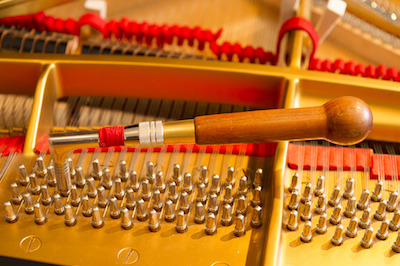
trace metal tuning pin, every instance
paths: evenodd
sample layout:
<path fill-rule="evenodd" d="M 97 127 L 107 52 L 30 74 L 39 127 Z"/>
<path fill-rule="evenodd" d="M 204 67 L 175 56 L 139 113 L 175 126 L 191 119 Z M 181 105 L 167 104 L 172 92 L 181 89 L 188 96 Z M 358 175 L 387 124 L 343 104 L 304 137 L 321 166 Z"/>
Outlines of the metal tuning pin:
<path fill-rule="evenodd" d="M 195 206 L 195 212 L 194 221 L 196 224 L 200 224 L 204 223 L 205 219 L 205 210 L 204 206 L 201 202 L 197 202 Z"/>
<path fill-rule="evenodd" d="M 238 237 L 244 236 L 245 234 L 246 227 L 245 223 L 245 218 L 242 214 L 238 214 L 236 218 L 236 222 L 234 230 L 234 235 Z"/>
<path fill-rule="evenodd" d="M 91 176 L 96 180 L 100 180 L 101 176 L 102 178 L 102 173 L 99 161 L 100 160 L 96 159 L 92 162 L 92 166 L 93 168 Z"/>
<path fill-rule="evenodd" d="M 130 184 L 130 188 L 133 189 L 134 192 L 137 192 L 139 189 L 140 185 L 138 180 L 138 176 L 136 171 L 131 171 L 129 175 Z"/>
<path fill-rule="evenodd" d="M 289 188 L 288 187 L 289 192 L 293 192 L 295 190 L 299 190 L 298 182 L 299 178 L 299 174 L 296 172 L 292 177 L 291 182 Z"/>
<path fill-rule="evenodd" d="M 80 188 L 83 188 L 85 186 L 86 182 L 85 175 L 84 176 L 82 167 L 77 167 L 75 171 L 76 171 L 75 179 L 76 183 L 76 186 Z"/>
<path fill-rule="evenodd" d="M 40 184 L 35 174 L 31 174 L 29 177 L 30 181 L 30 191 L 33 195 L 37 195 L 40 194 Z"/>
<path fill-rule="evenodd" d="M 334 234 L 331 239 L 331 243 L 334 245 L 338 246 L 342 244 L 343 240 L 342 234 L 343 230 L 343 226 L 344 225 L 340 224 L 336 227 Z"/>
<path fill-rule="evenodd" d="M 391 192 L 391 193 L 387 202 L 386 210 L 389 212 L 393 212 L 395 210 L 398 196 L 398 193 L 395 191 Z"/>
<path fill-rule="evenodd" d="M 357 208 L 360 210 L 364 210 L 368 207 L 369 201 L 369 194 L 370 194 L 369 190 L 365 189 L 364 189 L 357 204 Z"/>
<path fill-rule="evenodd" d="M 312 192 L 312 187 L 311 183 L 307 183 L 305 186 L 301 199 L 301 202 L 304 203 L 310 201 L 311 201 L 312 195 L 311 190 Z M 293 191 L 292 194 L 294 193 Z"/>
<path fill-rule="evenodd" d="M 262 187 L 260 186 L 258 186 L 253 189 L 253 197 L 251 203 L 252 207 L 253 207 L 261 205 L 261 200 L 262 202 L 261 197 Z"/>
<path fill-rule="evenodd" d="M 21 196 L 23 196 L 24 204 L 24 209 L 27 214 L 32 214 L 34 211 L 33 203 L 32 198 L 30 193 L 25 193 Z"/>
<path fill-rule="evenodd" d="M 26 186 L 29 182 L 29 178 L 26 170 L 25 165 L 21 165 L 23 164 L 19 165 L 19 182 L 22 186 Z"/>
<path fill-rule="evenodd" d="M 193 189 L 192 175 L 189 173 L 185 173 L 184 176 L 183 185 L 183 189 L 186 193 L 190 195 L 192 193 Z"/>
<path fill-rule="evenodd" d="M 76 174 L 76 172 L 73 162 L 71 158 L 68 158 L 67 160 L 69 167 L 70 174 L 72 178 L 74 178 Z"/>
<path fill-rule="evenodd" d="M 246 215 L 247 209 L 246 199 L 245 196 L 239 196 L 238 201 L 236 208 L 236 215 L 241 214 Z"/>
<path fill-rule="evenodd" d="M 39 157 L 36 158 L 36 164 L 37 166 L 36 171 L 36 175 L 40 177 L 44 177 L 47 173 L 47 170 L 44 163 L 43 158 L 39 156 Z"/>
<path fill-rule="evenodd" d="M 339 204 L 337 205 L 336 205 L 333 211 L 329 220 L 331 224 L 335 225 L 339 224 L 342 218 L 341 214 L 342 208 L 343 207 Z"/>
<path fill-rule="evenodd" d="M 301 213 L 300 217 L 302 221 L 307 221 L 311 220 L 312 216 L 312 212 L 311 210 L 312 208 L 311 201 L 304 203 L 304 207 Z"/>
<path fill-rule="evenodd" d="M 77 220 L 70 205 L 68 204 L 66 204 L 65 207 L 65 214 L 64 221 L 66 225 L 71 227 L 72 226 L 76 225 L 77 221 Z"/>
<path fill-rule="evenodd" d="M 233 188 L 235 184 L 235 180 L 234 175 L 235 171 L 234 167 L 228 167 L 227 172 L 226 183 L 227 185 L 231 185 Z"/>
<path fill-rule="evenodd" d="M 136 204 L 135 197 L 133 189 L 129 188 L 126 192 L 126 208 L 130 210 L 133 210 L 135 208 Z"/>
<path fill-rule="evenodd" d="M 352 238 L 354 238 L 357 234 L 357 227 L 358 221 L 357 217 L 353 217 L 350 221 L 350 222 L 347 228 L 345 233 L 347 237 Z"/>
<path fill-rule="evenodd" d="M 233 194 L 233 190 L 232 185 L 231 186 L 230 184 L 225 187 L 225 192 L 223 202 L 225 204 L 233 205 L 232 204 L 234 200 Z"/>
<path fill-rule="evenodd" d="M 400 231 L 396 239 L 396 240 L 392 246 L 392 250 L 397 253 L 400 253 Z"/>
<path fill-rule="evenodd" d="M 185 213 L 181 210 L 180 209 L 177 213 L 176 230 L 179 233 L 185 233 L 187 230 L 187 225 L 185 217 Z"/>
<path fill-rule="evenodd" d="M 183 211 L 186 215 L 189 211 L 190 205 L 189 201 L 189 197 L 187 193 L 184 190 L 181 194 L 179 205 L 179 209 Z"/>
<path fill-rule="evenodd" d="M 122 200 L 125 195 L 125 191 L 124 191 L 122 183 L 120 178 L 116 178 L 114 181 L 115 189 L 114 194 L 117 199 Z M 150 195 L 151 197 L 151 193 L 150 191 Z"/>
<path fill-rule="evenodd" d="M 7 201 L 8 202 L 4 202 L 5 214 L 5 220 L 9 223 L 15 223 L 18 219 L 18 217 L 16 213 L 14 211 L 11 202 Z"/>
<path fill-rule="evenodd" d="M 146 179 L 150 182 L 148 183 L 153 183 L 155 179 L 154 166 L 153 162 L 150 162 L 150 161 L 146 163 Z"/>
<path fill-rule="evenodd" d="M 172 179 L 176 184 L 178 187 L 181 183 L 182 181 L 182 179 L 180 171 L 180 165 L 178 164 L 174 164 L 173 167 L 173 174 Z"/>
<path fill-rule="evenodd" d="M 158 212 L 162 210 L 163 204 L 163 203 L 161 199 L 161 195 L 160 191 L 156 190 L 155 192 L 154 190 L 153 197 L 153 208 Z"/>
<path fill-rule="evenodd" d="M 314 210 L 316 214 L 321 214 L 325 212 L 326 210 L 326 196 L 327 195 L 323 194 L 319 196 L 317 202 L 316 207 L 315 205 L 315 210 Z"/>
<path fill-rule="evenodd" d="M 399 229 L 400 225 L 400 210 L 397 210 L 394 214 L 389 226 L 390 230 L 395 231 L 397 231 Z"/>
<path fill-rule="evenodd" d="M 378 181 L 375 186 L 375 189 L 372 191 L 371 200 L 375 202 L 379 202 L 380 201 L 382 197 L 383 183 L 382 181 Z"/>
<path fill-rule="evenodd" d="M 335 186 L 333 190 L 329 200 L 328 203 L 331 207 L 334 207 L 339 203 L 340 199 L 340 188 L 339 186 Z"/>
<path fill-rule="evenodd" d="M 95 181 L 93 177 L 89 177 L 88 179 L 87 177 L 87 186 L 88 188 L 87 193 L 90 198 L 95 198 L 97 195 L 97 191 Z"/>
<path fill-rule="evenodd" d="M 52 199 L 48 189 L 47 185 L 41 185 L 41 203 L 45 206 L 49 206 L 52 201 Z"/>
<path fill-rule="evenodd" d="M 298 191 L 296 190 L 291 193 L 291 194 L 287 208 L 290 210 L 297 210 L 299 205 L 298 196 L 299 198 Z"/>
<path fill-rule="evenodd" d="M 291 211 L 289 216 L 287 225 L 287 229 L 291 231 L 294 231 L 298 229 L 298 212 L 296 210 L 292 210 L 294 211 Z"/>
<path fill-rule="evenodd" d="M 376 234 L 376 237 L 381 240 L 386 240 L 388 236 L 389 230 L 389 222 L 388 220 L 384 220 L 381 224 L 380 228 L 379 229 Z"/>
<path fill-rule="evenodd" d="M 200 183 L 197 187 L 197 195 L 196 200 L 197 202 L 201 202 L 203 205 L 206 204 L 207 198 L 206 191 L 206 187 L 204 183 Z"/>
<path fill-rule="evenodd" d="M 250 225 L 254 228 L 258 228 L 262 226 L 262 210 L 261 206 L 256 206 L 253 210 L 252 219 Z"/>
<path fill-rule="evenodd" d="M 204 166 L 204 165 L 200 167 L 200 183 L 203 183 L 205 186 L 206 188 L 208 185 L 208 170 L 207 166 Z"/>
<path fill-rule="evenodd" d="M 386 208 L 387 202 L 385 200 L 381 200 L 379 203 L 378 207 L 375 213 L 374 214 L 374 218 L 379 221 L 381 221 L 385 218 L 386 214 Z"/>
<path fill-rule="evenodd" d="M 85 217 L 89 217 L 92 216 L 93 209 L 91 208 L 88 196 L 87 195 L 83 195 L 82 198 L 82 213 Z"/>
<path fill-rule="evenodd" d="M 17 184 L 15 183 L 11 183 L 10 188 L 11 186 L 12 198 L 12 203 L 16 205 L 19 205 L 22 201 L 23 198 L 19 190 L 19 188 Z"/>
<path fill-rule="evenodd" d="M 97 229 L 102 228 L 104 225 L 104 221 L 102 216 L 101 215 L 99 208 L 96 205 L 94 208 L 93 206 L 92 221 L 92 226 Z"/>
<path fill-rule="evenodd" d="M 372 227 L 368 227 L 365 232 L 363 237 L 361 241 L 361 246 L 365 248 L 370 248 L 372 244 L 373 227 L 372 229 Z"/>
<path fill-rule="evenodd" d="M 55 169 L 53 165 L 51 165 L 47 167 L 48 174 L 47 177 L 47 184 L 52 187 L 56 186 L 57 185 L 57 181 L 56 176 Z"/>
<path fill-rule="evenodd" d="M 345 209 L 344 214 L 347 218 L 350 218 L 354 216 L 356 211 L 356 199 L 357 198 L 353 197 L 349 199 L 348 198 L 347 204 Z"/>
<path fill-rule="evenodd" d="M 365 229 L 369 227 L 370 225 L 371 220 L 370 216 L 371 214 L 371 210 L 372 209 L 369 208 L 365 209 L 360 219 L 359 223 L 359 227 L 363 229 Z"/>
<path fill-rule="evenodd" d="M 143 200 L 144 199 L 139 199 L 137 203 L 137 220 L 141 221 L 145 221 L 147 218 L 147 213 L 145 203 Z"/>
<path fill-rule="evenodd" d="M 123 208 L 121 211 L 122 215 L 121 222 L 121 227 L 126 230 L 128 230 L 132 228 L 133 227 L 133 223 L 128 209 L 127 208 Z"/>
<path fill-rule="evenodd" d="M 121 215 L 121 213 L 120 209 L 118 205 L 118 201 L 116 197 L 111 197 L 109 201 L 110 203 L 110 214 L 111 218 L 115 219 L 119 219 Z"/>
<path fill-rule="evenodd" d="M 100 208 L 105 208 L 107 206 L 108 202 L 108 201 L 105 188 L 102 186 L 101 186 L 97 188 L 97 193 L 98 197 L 97 199 L 97 203 Z"/>
<path fill-rule="evenodd" d="M 214 235 L 217 231 L 217 226 L 216 219 L 214 213 L 208 213 L 206 218 L 205 233 L 208 235 Z"/>
<path fill-rule="evenodd" d="M 223 207 L 221 220 L 221 224 L 224 226 L 228 226 L 232 224 L 232 209 L 231 205 L 227 204 L 226 203 Z"/>
<path fill-rule="evenodd" d="M 164 175 L 162 171 L 157 171 L 156 173 L 156 177 L 154 178 L 156 178 L 155 182 L 156 184 L 156 188 L 160 193 L 164 193 L 165 191 L 166 186 L 165 185 L 164 179 Z"/>
<path fill-rule="evenodd" d="M 174 203 L 176 203 L 178 199 L 179 195 L 177 192 L 176 183 L 173 181 L 169 183 L 168 190 L 168 199 L 169 199 Z"/>
<path fill-rule="evenodd" d="M 39 203 L 35 203 L 34 206 L 34 220 L 36 224 L 41 225 L 45 224 L 47 220 L 47 219 L 42 209 L 40 204 Z"/>
<path fill-rule="evenodd" d="M 314 192 L 315 196 L 317 196 L 317 197 L 323 194 L 325 191 L 324 184 L 325 186 L 325 177 L 321 175 L 318 179 L 315 187 Z"/>
<path fill-rule="evenodd" d="M 108 168 L 104 168 L 106 169 L 103 169 L 103 179 L 101 185 L 102 183 L 102 185 L 105 189 L 109 189 L 111 188 L 113 183 L 112 180 L 111 174 L 109 169 Z"/>
<path fill-rule="evenodd" d="M 262 186 L 263 176 L 263 170 L 260 168 L 258 168 L 255 173 L 253 185 L 256 189 L 256 187 L 260 187 Z"/>
<path fill-rule="evenodd" d="M 217 195 L 219 195 L 220 191 L 220 179 L 219 175 L 215 174 L 212 176 L 211 185 L 211 190 L 210 188 L 211 193 L 213 193 Z"/>
<path fill-rule="evenodd" d="M 157 210 L 152 209 L 149 214 L 149 222 L 148 227 L 151 232 L 156 232 L 160 230 L 160 225 L 159 214 L 155 211 Z"/>
<path fill-rule="evenodd" d="M 54 205 L 54 212 L 58 215 L 63 215 L 65 212 L 65 207 L 59 194 L 55 194 L 53 197 Z"/>
<path fill-rule="evenodd" d="M 327 229 L 327 216 L 325 213 L 321 215 L 316 226 L 316 232 L 319 234 L 325 234 Z"/>
<path fill-rule="evenodd" d="M 312 238 L 312 223 L 310 221 L 306 221 L 304 225 L 304 226 L 303 230 L 300 236 L 300 238 L 302 242 L 307 243 L 311 242 Z"/>
<path fill-rule="evenodd" d="M 209 198 L 208 208 L 208 212 L 213 212 L 211 213 L 217 214 L 218 212 L 218 196 L 216 194 L 212 193 Z"/>
<path fill-rule="evenodd" d="M 74 185 L 72 185 L 71 188 L 71 196 L 70 201 L 71 199 L 71 205 L 75 207 L 77 207 L 80 203 L 81 199 L 78 194 L 77 187 Z"/>
<path fill-rule="evenodd" d="M 246 176 L 242 176 L 239 181 L 239 195 L 247 196 L 245 195 L 247 195 L 248 188 L 247 190 L 247 178 Z"/>
<path fill-rule="evenodd" d="M 125 161 L 121 161 L 120 164 L 119 172 L 118 176 L 121 180 L 122 182 L 126 182 L 128 180 L 129 174 L 127 170 L 126 162 Z"/>
<path fill-rule="evenodd" d="M 168 222 L 172 222 L 174 221 L 176 216 L 175 215 L 175 210 L 173 204 L 174 203 L 170 200 L 167 200 L 164 207 L 165 207 L 165 221 Z M 196 222 L 196 217 L 195 220 Z"/>
<path fill-rule="evenodd" d="M 349 198 L 353 197 L 354 193 L 354 179 L 352 178 L 348 178 L 346 181 L 345 190 L 344 188 L 343 196 L 345 199 L 349 199 Z"/>

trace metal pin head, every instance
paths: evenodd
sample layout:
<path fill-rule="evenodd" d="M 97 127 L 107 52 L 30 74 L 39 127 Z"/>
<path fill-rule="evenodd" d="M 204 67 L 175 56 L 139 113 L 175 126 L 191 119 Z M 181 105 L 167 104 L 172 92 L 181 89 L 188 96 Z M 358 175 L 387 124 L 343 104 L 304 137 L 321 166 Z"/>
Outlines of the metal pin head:
<path fill-rule="evenodd" d="M 71 188 L 71 196 L 70 201 L 71 199 L 71 205 L 75 207 L 76 207 L 80 204 L 81 198 L 79 197 L 76 185 L 72 185 Z"/>
<path fill-rule="evenodd" d="M 40 177 L 44 177 L 47 173 L 47 170 L 44 163 L 43 158 L 39 156 L 39 157 L 36 158 L 36 163 L 37 167 L 36 171 L 36 175 Z"/>
<path fill-rule="evenodd" d="M 228 226 L 232 224 L 232 209 L 231 205 L 227 204 L 226 203 L 223 207 L 221 220 L 221 224 L 224 226 Z"/>
<path fill-rule="evenodd" d="M 236 209 L 236 215 L 241 214 L 245 215 L 247 211 L 247 207 L 245 195 L 244 197 L 243 195 L 238 197 L 238 201 Z"/>
<path fill-rule="evenodd" d="M 98 200 L 98 206 L 101 208 L 105 208 L 107 206 L 108 202 L 108 201 L 105 188 L 102 186 L 101 186 L 97 188 Z"/>
<path fill-rule="evenodd" d="M 5 202 L 4 203 L 5 213 L 5 217 L 6 221 L 10 223 L 14 223 L 18 220 L 18 216 L 17 215 L 14 211 L 12 205 L 9 201 Z"/>
<path fill-rule="evenodd" d="M 311 230 L 312 223 L 310 221 L 306 221 L 304 225 L 303 231 L 302 232 L 300 238 L 302 242 L 307 243 L 311 242 L 312 238 L 312 228 Z"/>
<path fill-rule="evenodd" d="M 150 218 L 149 219 L 149 223 L 148 227 L 151 232 L 156 232 L 160 230 L 160 226 L 159 215 L 156 211 L 157 210 L 152 209 L 149 214 Z"/>
<path fill-rule="evenodd" d="M 196 224 L 200 224 L 204 223 L 205 219 L 205 210 L 204 206 L 201 202 L 197 202 L 195 208 L 195 212 L 194 221 Z"/>
<path fill-rule="evenodd" d="M 87 177 L 87 182 L 88 188 L 87 193 L 89 197 L 94 198 L 97 196 L 97 191 L 95 181 L 93 177 L 89 177 L 88 179 Z"/>
<path fill-rule="evenodd" d="M 289 191 L 290 192 L 294 192 L 292 191 L 297 190 L 299 189 L 298 182 L 299 178 L 299 174 L 297 172 L 292 176 L 291 183 L 288 189 Z"/>
<path fill-rule="evenodd" d="M 118 175 L 122 182 L 126 182 L 128 180 L 129 174 L 127 170 L 126 162 L 125 161 L 121 161 L 120 164 L 119 174 Z"/>
<path fill-rule="evenodd" d="M 34 206 L 34 220 L 36 224 L 41 225 L 45 224 L 47 220 L 47 219 L 42 209 L 40 204 L 39 203 L 35 203 Z"/>
<path fill-rule="evenodd" d="M 370 218 L 371 210 L 372 209 L 369 208 L 365 209 L 360 219 L 359 223 L 359 227 L 363 229 L 365 229 L 369 227 L 371 219 Z"/>
<path fill-rule="evenodd" d="M 124 191 L 122 183 L 120 178 L 117 178 L 114 180 L 115 190 L 114 194 L 117 199 L 122 200 L 125 195 L 125 191 Z M 150 191 L 150 195 L 151 197 L 151 193 Z"/>
<path fill-rule="evenodd" d="M 251 222 L 251 226 L 254 228 L 258 228 L 262 226 L 262 210 L 261 206 L 256 206 L 253 210 L 252 218 Z"/>
<path fill-rule="evenodd" d="M 352 178 L 348 178 L 346 181 L 346 183 L 344 191 L 343 196 L 345 199 L 349 199 L 349 198 L 353 197 L 354 193 L 354 179 Z"/>
<path fill-rule="evenodd" d="M 262 187 L 260 186 L 258 186 L 254 188 L 253 193 L 253 197 L 251 203 L 253 207 L 258 206 L 262 204 L 261 201 L 263 200 L 261 199 Z"/>
<path fill-rule="evenodd" d="M 331 240 L 332 244 L 336 245 L 337 246 L 341 245 L 343 241 L 342 233 L 343 229 L 343 225 L 341 224 L 339 224 L 336 228 L 336 229 L 333 236 Z"/>
<path fill-rule="evenodd" d="M 179 186 L 182 180 L 182 178 L 180 172 L 180 165 L 178 164 L 174 164 L 173 167 L 173 174 L 172 178 L 175 183 Z"/>
<path fill-rule="evenodd" d="M 200 203 L 205 204 L 207 200 L 206 189 L 206 187 L 204 183 L 200 183 L 197 187 L 197 196 L 196 201 L 198 202 L 202 202 Z"/>
<path fill-rule="evenodd" d="M 121 222 L 121 227 L 126 230 L 128 230 L 132 228 L 133 227 L 133 223 L 128 209 L 127 208 L 123 208 L 121 211 L 122 215 Z"/>
<path fill-rule="evenodd" d="M 400 253 L 400 232 L 399 232 L 395 242 L 394 243 L 392 247 L 392 250 L 397 253 Z"/>
<path fill-rule="evenodd" d="M 312 214 L 311 210 L 312 208 L 311 201 L 304 203 L 304 207 L 302 212 L 300 216 L 301 220 L 303 221 L 307 221 L 311 220 Z"/>
<path fill-rule="evenodd" d="M 375 202 L 379 202 L 380 201 L 382 197 L 383 183 L 382 181 L 378 181 L 375 186 L 375 189 L 372 191 L 371 200 Z"/>
<path fill-rule="evenodd" d="M 66 225 L 69 226 L 73 226 L 77 223 L 77 219 L 76 219 L 72 209 L 70 205 L 68 204 L 66 204 L 65 207 L 65 216 L 64 220 Z"/>
<path fill-rule="evenodd" d="M 347 237 L 352 238 L 354 238 L 357 234 L 357 227 L 358 221 L 357 217 L 353 217 L 350 222 L 347 228 L 346 233 L 345 233 Z"/>
<path fill-rule="evenodd" d="M 135 197 L 133 189 L 132 190 L 131 188 L 126 191 L 126 208 L 130 210 L 133 210 L 135 208 L 136 204 Z"/>
<path fill-rule="evenodd" d="M 168 197 L 172 202 L 176 203 L 179 196 L 176 190 L 176 183 L 173 181 L 169 183 L 168 190 Z"/>
<path fill-rule="evenodd" d="M 391 193 L 387 202 L 386 210 L 389 212 L 393 212 L 395 210 L 398 196 L 398 193 L 395 191 L 391 192 Z"/>
<path fill-rule="evenodd" d="M 386 240 L 388 236 L 389 222 L 388 220 L 384 220 L 381 224 L 380 229 L 377 231 L 376 236 L 378 239 L 382 240 Z"/>
<path fill-rule="evenodd" d="M 369 194 L 370 194 L 369 190 L 365 189 L 364 189 L 357 204 L 357 208 L 360 210 L 364 210 L 368 207 L 369 201 Z"/>
<path fill-rule="evenodd" d="M 210 188 L 211 193 L 215 193 L 215 194 L 219 195 L 220 191 L 220 179 L 219 175 L 215 174 L 212 177 L 211 186 L 211 190 Z"/>
<path fill-rule="evenodd" d="M 160 191 L 156 190 L 153 194 L 153 208 L 158 212 L 162 210 L 163 204 L 161 199 L 161 195 Z"/>
<path fill-rule="evenodd" d="M 82 213 L 85 217 L 89 217 L 92 216 L 92 209 L 90 205 L 89 199 L 87 195 L 83 195 L 82 198 Z"/>
<path fill-rule="evenodd" d="M 319 196 L 318 199 L 315 209 L 315 213 L 320 214 L 321 214 L 326 211 L 326 196 L 327 195 L 323 194 Z"/>
<path fill-rule="evenodd" d="M 239 195 L 247 195 L 247 190 L 248 192 L 247 185 L 247 178 L 246 176 L 242 176 L 239 181 Z"/>
<path fill-rule="evenodd" d="M 344 214 L 346 217 L 350 218 L 354 216 L 356 211 L 356 199 L 357 198 L 353 197 L 349 199 L 348 198 L 347 204 L 345 209 Z"/>
<path fill-rule="evenodd" d="M 164 207 L 165 207 L 165 221 L 170 222 L 174 221 L 175 219 L 175 212 L 174 208 L 173 203 L 171 200 L 167 200 Z"/>
<path fill-rule="evenodd" d="M 104 226 L 104 221 L 100 213 L 100 211 L 98 207 L 96 205 L 94 208 L 93 206 L 92 221 L 92 226 L 97 229 L 98 229 Z"/>
<path fill-rule="evenodd" d="M 323 194 L 325 191 L 325 186 L 324 188 L 325 182 L 325 177 L 321 175 L 318 179 L 315 187 L 314 192 L 315 196 L 319 196 Z"/>
<path fill-rule="evenodd" d="M 339 203 L 340 199 L 340 188 L 339 186 L 335 186 L 333 190 L 329 200 L 328 202 L 330 206 L 334 207 Z"/>
<path fill-rule="evenodd" d="M 213 235 L 217 232 L 217 228 L 216 219 L 214 213 L 208 213 L 206 219 L 205 233 L 209 235 Z"/>
<path fill-rule="evenodd" d="M 119 219 L 121 215 L 121 213 L 120 209 L 118 205 L 118 201 L 116 197 L 111 197 L 109 201 L 110 203 L 110 214 L 111 218 L 115 219 Z"/>
<path fill-rule="evenodd" d="M 59 194 L 55 194 L 53 197 L 54 205 L 54 212 L 58 215 L 63 215 L 65 211 L 65 208 L 63 203 Z"/>
<path fill-rule="evenodd" d="M 104 168 L 106 169 L 103 169 L 103 175 L 102 186 L 106 189 L 110 189 L 112 186 L 112 180 L 110 170 L 108 168 Z"/>
<path fill-rule="evenodd" d="M 218 207 L 218 196 L 216 194 L 212 193 L 209 198 L 208 212 L 213 212 L 211 213 L 217 214 L 219 208 Z"/>
<path fill-rule="evenodd" d="M 298 212 L 296 210 L 292 210 L 294 211 L 291 211 L 289 216 L 287 225 L 287 229 L 291 231 L 294 231 L 298 229 Z"/>
<path fill-rule="evenodd" d="M 147 213 L 145 203 L 143 199 L 140 199 L 137 203 L 138 208 L 137 211 L 137 219 L 140 221 L 145 221 L 147 218 Z"/>
<path fill-rule="evenodd" d="M 387 202 L 385 200 L 381 200 L 379 203 L 378 207 L 374 215 L 374 218 L 379 221 L 382 221 L 386 216 L 386 210 Z"/>
<path fill-rule="evenodd" d="M 100 160 L 96 159 L 95 160 L 94 159 L 92 163 L 93 171 L 92 169 L 92 174 L 91 174 L 94 179 L 98 180 L 102 177 L 102 173 L 99 161 Z"/>
<path fill-rule="evenodd" d="M 136 171 L 132 171 L 129 173 L 130 187 L 134 190 L 132 191 L 137 192 L 140 186 L 139 181 L 138 183 L 138 179 L 137 172 Z"/>
<path fill-rule="evenodd" d="M 370 227 L 367 229 L 366 230 L 361 242 L 361 246 L 365 248 L 370 248 L 372 244 L 372 241 L 373 229 L 374 228 Z"/>
<path fill-rule="evenodd" d="M 253 185 L 254 185 L 254 187 L 262 186 L 263 176 L 263 170 L 260 168 L 258 168 L 255 173 Z"/>
<path fill-rule="evenodd" d="M 69 167 L 71 177 L 75 177 L 76 173 L 76 171 L 73 163 L 72 158 L 68 158 L 67 160 Z"/>
<path fill-rule="evenodd" d="M 184 176 L 183 189 L 186 193 L 191 194 L 193 190 L 193 188 L 192 175 L 189 173 L 185 173 Z"/>
<path fill-rule="evenodd" d="M 86 182 L 86 181 L 83 171 L 82 167 L 77 167 L 75 171 L 77 173 L 75 174 L 76 180 L 76 186 L 82 188 L 85 186 Z"/>
<path fill-rule="evenodd" d="M 200 167 L 200 183 L 201 183 L 205 184 L 206 188 L 208 185 L 208 172 L 207 174 L 208 170 L 206 165 L 205 167 L 204 165 Z"/>
<path fill-rule="evenodd" d="M 52 187 L 56 186 L 57 185 L 57 181 L 56 176 L 55 169 L 53 165 L 51 165 L 47 167 L 48 174 L 47 179 L 47 184 Z"/>
<path fill-rule="evenodd" d="M 12 196 L 12 200 L 13 204 L 18 205 L 22 202 L 22 198 L 23 199 L 18 187 L 17 183 L 11 183 L 10 187 L 11 187 Z"/>
<path fill-rule="evenodd" d="M 149 181 L 150 183 L 154 183 L 153 182 L 155 178 L 154 170 L 154 166 L 153 162 L 150 162 L 150 161 L 146 163 L 146 177 Z"/>
<path fill-rule="evenodd" d="M 187 231 L 187 224 L 185 218 L 185 213 L 181 210 L 180 209 L 177 213 L 176 231 L 179 233 L 183 233 Z"/>
<path fill-rule="evenodd" d="M 19 165 L 19 182 L 22 186 L 26 186 L 29 182 L 29 178 L 26 170 L 25 165 L 21 165 L 23 164 Z"/>
<path fill-rule="evenodd" d="M 236 218 L 236 222 L 234 230 L 234 235 L 238 237 L 245 235 L 245 229 L 246 231 L 245 222 L 245 218 L 242 214 L 238 214 Z"/>
<path fill-rule="evenodd" d="M 234 186 L 235 182 L 234 175 L 235 169 L 232 167 L 228 167 L 227 172 L 226 182 L 228 186 L 229 185 Z"/>
<path fill-rule="evenodd" d="M 34 208 L 32 198 L 30 193 L 27 192 L 23 194 L 24 206 L 25 212 L 28 214 L 32 214 L 34 212 Z"/>
<path fill-rule="evenodd" d="M 33 195 L 37 195 L 40 194 L 40 184 L 35 174 L 31 174 L 29 177 L 30 181 L 30 186 L 31 184 L 30 191 Z"/>
<path fill-rule="evenodd" d="M 310 182 L 306 184 L 302 195 L 301 202 L 304 203 L 310 201 L 312 197 L 311 190 L 312 192 L 312 185 Z M 294 193 L 293 191 L 292 194 Z"/>
<path fill-rule="evenodd" d="M 322 234 L 326 233 L 327 225 L 327 217 L 326 213 L 325 213 L 321 215 L 316 226 L 316 231 L 318 234 Z"/>
<path fill-rule="evenodd" d="M 189 197 L 188 195 L 184 190 L 181 194 L 179 207 L 181 211 L 182 210 L 186 215 L 189 211 L 189 206 L 190 208 L 189 201 Z"/>
<path fill-rule="evenodd" d="M 287 208 L 290 210 L 297 210 L 299 205 L 298 198 L 298 191 L 296 190 L 294 190 L 291 194 Z M 308 202 L 310 201 L 305 201 Z"/>
<path fill-rule="evenodd" d="M 397 210 L 394 214 L 389 226 L 390 230 L 395 231 L 397 231 L 399 229 L 400 225 L 400 210 Z"/>
<path fill-rule="evenodd" d="M 234 200 L 233 195 L 233 189 L 231 185 L 227 185 L 225 188 L 225 192 L 223 201 L 225 205 L 226 204 L 230 204 L 230 205 L 232 204 Z"/>
<path fill-rule="evenodd" d="M 335 225 L 339 224 L 342 218 L 341 214 L 342 208 L 343 207 L 339 204 L 337 205 L 336 205 L 331 215 L 330 220 L 329 220 L 331 224 Z"/>
<path fill-rule="evenodd" d="M 156 189 L 160 191 L 160 193 L 164 193 L 165 191 L 166 185 L 165 187 L 164 179 L 164 175 L 162 171 L 157 171 L 156 175 L 155 179 L 156 177 Z"/>

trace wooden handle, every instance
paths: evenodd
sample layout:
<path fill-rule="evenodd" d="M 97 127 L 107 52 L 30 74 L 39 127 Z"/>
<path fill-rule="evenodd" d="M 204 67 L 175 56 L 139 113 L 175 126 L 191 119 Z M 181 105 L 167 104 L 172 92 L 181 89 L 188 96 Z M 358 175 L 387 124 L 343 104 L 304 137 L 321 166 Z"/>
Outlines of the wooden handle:
<path fill-rule="evenodd" d="M 202 145 L 237 143 L 252 143 L 291 140 L 325 139 L 336 144 L 349 145 L 355 144 L 365 139 L 371 131 L 373 119 L 372 114 L 367 104 L 360 99 L 353 97 L 342 97 L 330 101 L 323 105 L 317 107 L 267 110 L 215 115 L 201 116 L 195 118 L 195 133 L 196 143 Z"/>

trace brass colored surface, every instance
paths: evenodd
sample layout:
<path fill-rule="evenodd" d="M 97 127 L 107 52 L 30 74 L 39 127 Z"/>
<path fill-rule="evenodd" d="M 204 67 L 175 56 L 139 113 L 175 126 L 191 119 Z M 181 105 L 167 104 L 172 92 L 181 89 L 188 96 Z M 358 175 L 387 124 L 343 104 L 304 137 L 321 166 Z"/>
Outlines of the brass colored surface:
<path fill-rule="evenodd" d="M 194 122 L 193 118 L 188 120 L 177 121 L 167 122 L 163 123 L 164 134 L 165 140 L 165 144 L 168 145 L 178 144 L 182 144 L 186 143 L 191 144 L 195 143 L 195 131 Z"/>

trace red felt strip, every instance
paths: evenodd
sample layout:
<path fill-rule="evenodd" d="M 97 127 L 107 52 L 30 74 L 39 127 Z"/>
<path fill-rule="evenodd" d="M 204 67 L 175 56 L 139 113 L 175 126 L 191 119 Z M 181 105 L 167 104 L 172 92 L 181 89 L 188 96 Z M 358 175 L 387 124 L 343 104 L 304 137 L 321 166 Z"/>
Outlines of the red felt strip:
<path fill-rule="evenodd" d="M 124 127 L 122 126 L 114 126 L 112 127 L 105 127 L 101 128 L 98 132 L 99 136 L 99 146 L 101 147 L 122 146 L 124 145 Z"/>
<path fill-rule="evenodd" d="M 372 157 L 372 167 L 370 175 L 371 180 L 372 179 L 378 179 L 380 175 L 381 176 L 384 176 L 386 180 L 390 180 L 393 179 L 395 180 L 399 178 L 400 162 L 400 156 L 398 155 L 376 154 L 375 153 Z"/>

